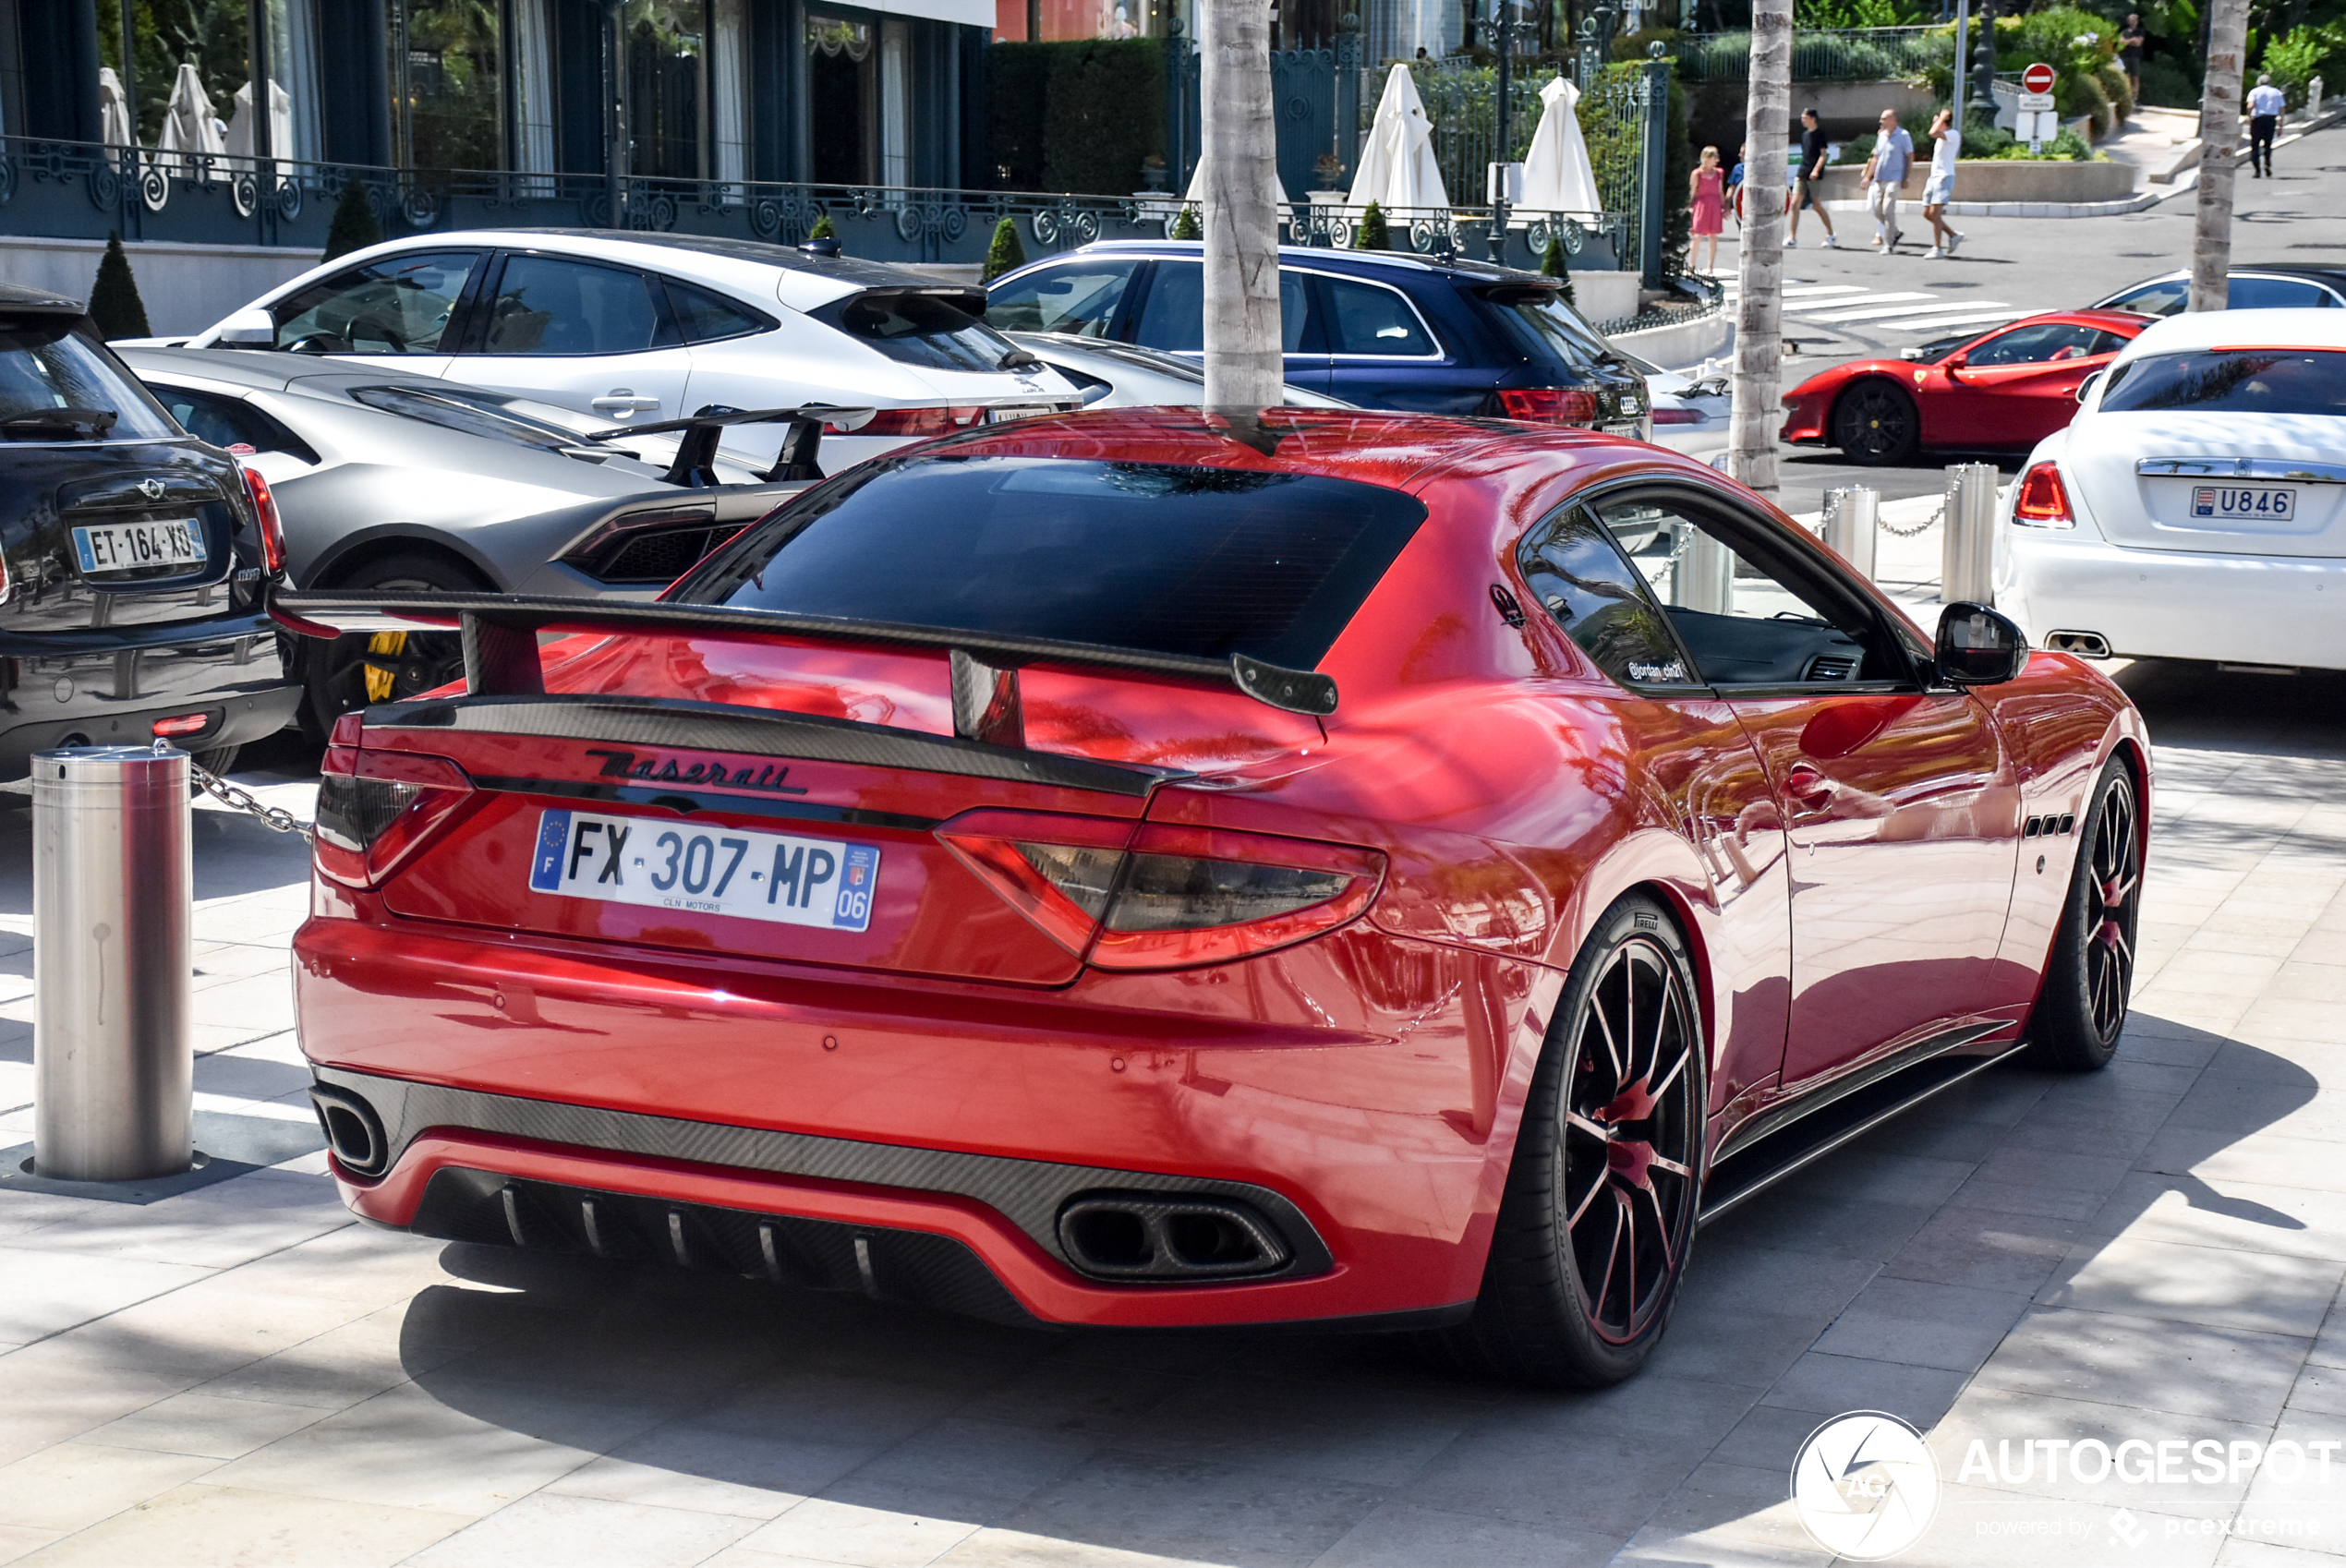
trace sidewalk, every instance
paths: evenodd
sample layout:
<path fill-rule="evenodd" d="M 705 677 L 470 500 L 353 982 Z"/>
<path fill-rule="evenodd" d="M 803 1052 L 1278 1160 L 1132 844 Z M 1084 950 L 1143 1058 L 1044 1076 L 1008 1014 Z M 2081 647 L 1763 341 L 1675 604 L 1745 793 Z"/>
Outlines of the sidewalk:
<path fill-rule="evenodd" d="M 2135 1018 L 2116 1067 L 2086 1079 L 1999 1069 L 1829 1159 L 1705 1232 L 1670 1336 L 1642 1378 L 1598 1394 L 1527 1393 L 1455 1379 L 1388 1340 L 1236 1333 L 1044 1333 L 756 1285 L 419 1240 L 352 1224 L 311 1153 L 144 1206 L 0 1190 L 0 1561 L 61 1565 L 790 1568 L 792 1564 L 1482 1568 L 1825 1562 L 1788 1515 L 1787 1468 L 1801 1439 L 1828 1415 L 1864 1407 L 1897 1412 L 1929 1431 L 1948 1483 L 1936 1526 L 1900 1564 L 2050 1562 L 2062 1542 L 1998 1534 L 2051 1517 L 2091 1525 L 2064 1559 L 2176 1567 L 2310 1568 L 2337 1559 L 2185 1532 L 2238 1512 L 2316 1520 L 2324 1551 L 2346 1550 L 2346 1521 L 2328 1494 L 2257 1481 L 2075 1494 L 2033 1482 L 1954 1483 L 1968 1438 L 2340 1439 L 2346 1318 L 2332 1307 L 2346 1264 L 2346 1094 L 2325 1082 L 2346 1060 L 2346 752 L 2329 721 L 2346 684 L 2136 672 L 2161 766 Z M 305 1078 L 287 1030 L 285 940 L 306 903 L 298 848 L 242 817 L 199 813 L 200 1104 L 217 1116 L 293 1124 Z M 12 992 L 0 1009 L 0 1129 L 30 1137 L 28 814 L 0 809 L 0 924 Z M 2146 1532 L 2143 1550 L 2115 1552 L 2102 1539 L 2116 1501 Z"/>

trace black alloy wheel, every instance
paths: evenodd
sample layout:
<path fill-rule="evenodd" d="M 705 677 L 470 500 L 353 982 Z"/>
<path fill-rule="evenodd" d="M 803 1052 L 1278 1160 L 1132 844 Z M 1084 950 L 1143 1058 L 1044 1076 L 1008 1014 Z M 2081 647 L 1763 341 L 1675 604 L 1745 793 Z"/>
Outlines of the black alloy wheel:
<path fill-rule="evenodd" d="M 2073 1072 L 2102 1068 L 2113 1056 L 2127 1019 L 2135 962 L 2143 856 L 2143 821 L 2135 778 L 2122 758 L 2112 758 L 2100 772 L 2081 825 L 2078 853 L 2040 995 L 2029 1026 L 2030 1059 L 2039 1066 Z"/>
<path fill-rule="evenodd" d="M 338 717 L 374 703 L 405 700 L 463 678 L 461 639 L 453 633 L 384 632 L 345 635 L 330 642 L 304 639 L 299 649 L 305 694 L 300 712 L 302 732 L 314 742 L 323 742 Z M 358 593 L 369 590 L 478 592 L 487 585 L 462 568 L 429 556 L 403 554 L 373 562 L 332 585 L 333 592 Z"/>
<path fill-rule="evenodd" d="M 1652 899 L 1630 895 L 1608 909 L 1575 961 L 1536 1070 L 1473 1318 L 1445 1338 L 1455 1357 L 1511 1381 L 1559 1386 L 1603 1386 L 1633 1375 L 1661 1339 L 1683 1276 L 1695 1230 L 1706 1118 L 1702 1031 L 1687 950 L 1670 913 Z"/>
<path fill-rule="evenodd" d="M 1918 416 L 1914 400 L 1905 390 L 1880 377 L 1869 377 L 1846 389 L 1835 403 L 1832 420 L 1833 441 L 1851 462 L 1869 466 L 1901 464 L 1912 456 L 1918 448 Z"/>

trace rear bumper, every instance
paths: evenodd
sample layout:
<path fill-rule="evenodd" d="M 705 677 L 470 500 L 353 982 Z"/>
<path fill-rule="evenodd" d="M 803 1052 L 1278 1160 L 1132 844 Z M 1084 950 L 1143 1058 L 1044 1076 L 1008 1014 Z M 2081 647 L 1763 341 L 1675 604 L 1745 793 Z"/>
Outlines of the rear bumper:
<path fill-rule="evenodd" d="M 2006 525 L 1997 592 L 1998 607 L 2019 621 L 2038 646 L 2053 631 L 2099 633 L 2117 657 L 2223 661 L 2336 669 L 2346 663 L 2346 559 L 2270 557 L 2122 549 L 2086 530 L 2039 530 Z"/>
<path fill-rule="evenodd" d="M 219 627 L 200 627 L 186 640 L 142 637 L 135 645 L 47 652 L 38 638 L 21 635 L 0 641 L 0 656 L 5 656 L 6 691 L 0 694 L 0 778 L 23 778 L 33 752 L 67 744 L 145 744 L 153 740 L 153 722 L 201 714 L 207 721 L 203 730 L 173 737 L 174 743 L 190 751 L 208 751 L 260 740 L 291 722 L 300 699 L 300 688 L 286 679 L 273 626 L 239 620 Z"/>
<path fill-rule="evenodd" d="M 1142 1326 L 1323 1321 L 1431 1321 L 1460 1314 L 1476 1295 L 1515 1125 L 1500 1095 L 1510 1066 L 1469 1055 L 1508 1048 L 1482 1021 L 1530 1012 L 1525 969 L 1351 929 L 1360 951 L 1312 959 L 1314 945 L 1223 967 L 1214 989 L 1145 976 L 1155 1000 L 1193 996 L 1188 1013 L 1085 1004 L 1086 982 L 1060 993 L 868 981 L 775 964 L 707 963 L 608 945 L 483 935 L 429 923 L 331 917 L 305 924 L 294 943 L 300 1037 L 321 1085 L 364 1097 L 382 1126 L 382 1158 L 335 1166 L 345 1201 L 366 1220 L 427 1235 L 579 1251 L 610 1250 L 1048 1323 Z M 1212 1200 L 1265 1222 L 1286 1256 L 1240 1278 L 1105 1278 L 1070 1251 L 1070 1203 Z M 1362 968 L 1424 972 L 1437 998 L 1395 997 L 1416 1019 L 1408 1034 L 1265 1029 L 1211 1012 L 1248 995 L 1312 993 L 1338 1010 L 1334 982 Z M 323 889 L 321 913 L 346 897 Z"/>

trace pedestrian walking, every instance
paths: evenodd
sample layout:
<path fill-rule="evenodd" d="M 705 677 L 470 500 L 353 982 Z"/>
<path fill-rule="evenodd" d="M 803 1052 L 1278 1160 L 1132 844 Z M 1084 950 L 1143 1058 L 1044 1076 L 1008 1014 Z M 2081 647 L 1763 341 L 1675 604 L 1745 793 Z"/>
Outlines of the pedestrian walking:
<path fill-rule="evenodd" d="M 1825 231 L 1823 248 L 1839 247 L 1829 213 L 1819 193 L 1829 158 L 1829 142 L 1814 106 L 1803 110 L 1801 149 L 1785 248 L 1796 248 L 1801 211 L 1813 210 Z"/>
<path fill-rule="evenodd" d="M 2256 87 L 2249 94 L 2251 160 L 2254 177 L 2270 177 L 2272 171 L 2271 161 L 2275 139 L 2286 102 L 2281 90 L 2272 85 L 2269 74 L 2260 73 Z"/>
<path fill-rule="evenodd" d="M 1690 176 L 1689 203 L 1692 215 L 1692 240 L 1687 259 L 1693 264 L 1701 254 L 1703 241 L 1709 240 L 1708 263 L 1696 265 L 1695 270 L 1707 275 L 1716 273 L 1719 237 L 1723 228 L 1725 175 L 1716 146 L 1705 146 L 1702 151 L 1699 164 Z"/>
<path fill-rule="evenodd" d="M 2130 96 L 2139 103 L 2141 90 L 2140 76 L 2143 54 L 2146 41 L 2139 15 L 2130 13 L 2118 38 L 2118 42 L 2122 67 L 2128 80 Z"/>
<path fill-rule="evenodd" d="M 1941 108 L 1928 131 L 1934 144 L 1924 196 L 1924 215 L 1934 232 L 1934 244 L 1927 259 L 1951 258 L 1965 236 L 1945 222 L 1944 214 L 1953 194 L 1962 139 L 1962 130 L 1954 124 L 1952 109 Z"/>
<path fill-rule="evenodd" d="M 1736 161 L 1727 175 L 1726 193 L 1726 205 L 1732 211 L 1740 231 L 1744 216 L 1744 184 L 1746 177 L 1745 147 L 1739 145 Z"/>
<path fill-rule="evenodd" d="M 1910 176 L 1913 150 L 1910 135 L 1899 125 L 1894 110 L 1880 113 L 1875 148 L 1865 167 L 1862 179 L 1868 189 L 1868 205 L 1878 225 L 1874 245 L 1885 254 L 1893 253 L 1901 236 L 1896 212 L 1898 199 Z"/>

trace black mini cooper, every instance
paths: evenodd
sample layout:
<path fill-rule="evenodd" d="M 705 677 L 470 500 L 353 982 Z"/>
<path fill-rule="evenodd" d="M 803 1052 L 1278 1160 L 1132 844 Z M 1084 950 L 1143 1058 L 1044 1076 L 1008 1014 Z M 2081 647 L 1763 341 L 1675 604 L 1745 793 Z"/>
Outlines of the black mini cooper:
<path fill-rule="evenodd" d="M 171 741 L 218 772 L 242 744 L 280 730 L 293 715 L 300 689 L 286 679 L 275 630 L 264 611 L 264 585 L 282 570 L 283 546 L 266 484 L 227 452 L 189 437 L 110 352 L 77 301 L 0 283 L 0 779 L 24 777 L 31 752 L 51 747 Z"/>

